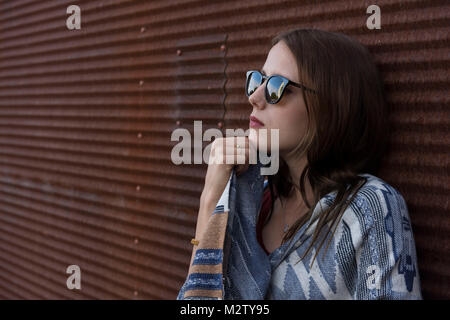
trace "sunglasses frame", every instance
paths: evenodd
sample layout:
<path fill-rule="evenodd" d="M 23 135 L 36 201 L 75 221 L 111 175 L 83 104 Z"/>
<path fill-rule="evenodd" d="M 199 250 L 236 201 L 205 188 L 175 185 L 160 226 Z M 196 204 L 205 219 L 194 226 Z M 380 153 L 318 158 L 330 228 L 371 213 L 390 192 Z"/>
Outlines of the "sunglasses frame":
<path fill-rule="evenodd" d="M 249 70 L 246 74 L 246 81 L 245 92 L 248 98 L 249 97 L 251 96 L 248 94 L 248 88 L 250 77 L 251 74 L 255 72 L 260 74 L 261 76 L 262 81 L 258 86 L 257 88 L 263 84 L 266 79 L 264 91 L 265 91 L 265 97 L 266 101 L 270 104 L 276 104 L 280 101 L 283 96 L 284 93 L 287 86 L 292 85 L 299 88 L 316 93 L 318 91 L 316 91 L 305 86 L 301 84 L 290 80 L 283 76 L 279 75 L 274 75 L 268 76 L 261 73 L 260 71 L 256 70 Z M 285 84 L 282 89 L 280 96 L 276 101 L 272 102 L 268 92 L 267 86 L 268 82 L 274 77 L 278 77 L 282 79 Z"/>

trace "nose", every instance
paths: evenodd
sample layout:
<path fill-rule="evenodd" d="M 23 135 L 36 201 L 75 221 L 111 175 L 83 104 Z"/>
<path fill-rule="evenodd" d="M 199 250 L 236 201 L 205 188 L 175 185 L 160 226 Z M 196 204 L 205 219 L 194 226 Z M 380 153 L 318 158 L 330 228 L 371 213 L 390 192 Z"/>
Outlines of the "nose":
<path fill-rule="evenodd" d="M 256 108 L 261 109 L 265 107 L 265 103 L 266 103 L 264 94 L 265 80 L 256 90 L 253 94 L 251 94 L 249 98 L 248 98 L 251 105 Z"/>

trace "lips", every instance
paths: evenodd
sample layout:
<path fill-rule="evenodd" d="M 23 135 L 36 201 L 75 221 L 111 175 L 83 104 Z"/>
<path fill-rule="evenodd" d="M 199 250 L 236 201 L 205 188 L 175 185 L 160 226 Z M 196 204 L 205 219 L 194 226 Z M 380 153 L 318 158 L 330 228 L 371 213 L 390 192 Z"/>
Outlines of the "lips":
<path fill-rule="evenodd" d="M 250 116 L 250 126 L 256 127 L 260 127 L 264 126 L 264 123 L 263 123 L 257 118 L 253 116 Z"/>

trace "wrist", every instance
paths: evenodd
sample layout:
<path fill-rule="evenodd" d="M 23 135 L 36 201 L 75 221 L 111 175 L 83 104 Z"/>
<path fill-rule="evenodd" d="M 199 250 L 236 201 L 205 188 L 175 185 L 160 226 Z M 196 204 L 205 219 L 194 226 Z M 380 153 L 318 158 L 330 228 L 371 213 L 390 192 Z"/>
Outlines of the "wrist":
<path fill-rule="evenodd" d="M 209 208 L 214 207 L 213 209 L 214 209 L 219 199 L 215 199 L 216 197 L 205 190 L 203 190 L 203 191 L 200 198 L 200 205 L 202 205 Z"/>
<path fill-rule="evenodd" d="M 218 200 L 213 199 L 210 195 L 206 194 L 202 194 L 200 202 L 199 218 L 203 221 L 207 221 L 213 213 L 216 207 Z"/>

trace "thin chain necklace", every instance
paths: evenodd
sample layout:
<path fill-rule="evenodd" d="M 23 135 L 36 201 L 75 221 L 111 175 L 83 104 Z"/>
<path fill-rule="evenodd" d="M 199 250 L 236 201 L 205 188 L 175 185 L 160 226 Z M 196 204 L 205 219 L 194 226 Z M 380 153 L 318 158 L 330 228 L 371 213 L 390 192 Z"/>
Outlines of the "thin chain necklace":
<path fill-rule="evenodd" d="M 283 219 L 284 226 L 283 231 L 285 233 L 287 232 L 289 228 L 289 224 L 286 223 L 286 216 L 287 212 L 288 211 L 284 210 Z"/>
<path fill-rule="evenodd" d="M 286 223 L 286 218 L 287 212 L 286 210 L 282 210 L 284 211 L 283 218 L 283 222 L 284 226 L 283 231 L 285 233 L 287 232 L 289 228 L 289 224 Z M 283 206 L 281 204 L 281 200 L 280 202 L 281 208 L 283 208 Z M 304 202 L 303 205 L 300 207 L 303 208 Z"/>
<path fill-rule="evenodd" d="M 284 221 L 284 227 L 283 231 L 285 234 L 288 230 L 289 226 L 285 221 L 285 214 L 283 215 Z"/>

